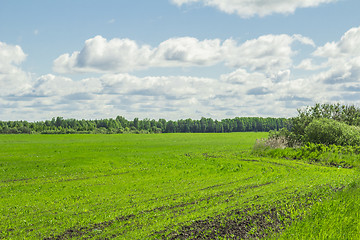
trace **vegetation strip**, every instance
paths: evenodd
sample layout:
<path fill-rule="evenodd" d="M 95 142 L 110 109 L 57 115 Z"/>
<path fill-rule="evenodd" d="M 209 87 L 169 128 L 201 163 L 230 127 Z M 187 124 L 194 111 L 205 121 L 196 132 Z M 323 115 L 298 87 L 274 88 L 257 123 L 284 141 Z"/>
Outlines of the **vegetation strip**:
<path fill-rule="evenodd" d="M 239 132 L 267 132 L 270 130 L 278 130 L 288 125 L 286 118 L 270 118 L 248 117 L 237 117 L 233 119 L 214 120 L 210 118 L 201 118 L 200 120 L 184 119 L 175 121 L 162 119 L 156 120 L 145 119 L 141 120 L 134 118 L 134 120 L 128 120 L 121 116 L 118 116 L 114 119 L 88 120 L 64 119 L 61 117 L 57 117 L 50 120 L 36 122 L 18 121 L 0 121 L 0 134 L 18 134 L 22 133 L 27 134 L 39 133 L 44 134 L 76 134 L 74 133 L 87 134 L 91 133 L 100 134 L 137 133 L 208 133 Z"/>

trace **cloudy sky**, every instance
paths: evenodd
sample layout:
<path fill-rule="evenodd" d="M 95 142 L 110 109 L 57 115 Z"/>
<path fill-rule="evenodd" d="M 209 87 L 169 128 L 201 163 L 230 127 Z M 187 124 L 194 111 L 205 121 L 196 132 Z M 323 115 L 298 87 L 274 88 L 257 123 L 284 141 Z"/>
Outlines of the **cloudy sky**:
<path fill-rule="evenodd" d="M 297 108 L 317 103 L 339 103 L 360 105 L 360 0 L 130 0 L 0 0 L 0 120 L 20 120 L 37 121 L 59 116 L 66 118 L 89 119 L 114 118 L 119 115 L 131 120 L 135 117 L 155 119 L 164 118 L 170 120 L 207 117 L 215 119 L 233 118 L 237 116 L 288 117 L 295 116 Z"/>

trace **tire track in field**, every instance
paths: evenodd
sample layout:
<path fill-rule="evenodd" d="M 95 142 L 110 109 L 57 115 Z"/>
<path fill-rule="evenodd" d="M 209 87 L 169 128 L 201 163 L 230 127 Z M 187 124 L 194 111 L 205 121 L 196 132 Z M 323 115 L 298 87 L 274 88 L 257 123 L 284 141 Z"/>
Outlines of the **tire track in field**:
<path fill-rule="evenodd" d="M 121 222 L 125 222 L 132 219 L 136 219 L 139 216 L 150 213 L 159 212 L 177 209 L 182 208 L 189 206 L 198 204 L 204 201 L 209 201 L 210 199 L 226 195 L 231 193 L 234 191 L 223 191 L 217 194 L 213 194 L 207 197 L 198 199 L 194 201 L 185 203 L 178 204 L 170 206 L 162 206 L 147 210 L 141 211 L 135 215 L 135 214 L 124 216 L 119 216 L 112 220 L 102 222 L 93 224 L 88 226 L 80 227 L 76 227 L 68 229 L 61 233 L 60 234 L 44 238 L 43 240 L 60 240 L 72 238 L 77 237 L 81 237 L 87 235 L 91 233 L 95 230 L 103 230 L 110 227 L 115 224 Z M 252 184 L 240 187 L 235 189 L 236 190 L 243 191 L 247 189 L 252 189 L 261 187 L 272 184 L 274 182 L 268 182 L 261 184 Z"/>
<path fill-rule="evenodd" d="M 178 239 L 234 239 L 266 239 L 271 234 L 281 232 L 285 226 L 302 216 L 301 214 L 292 216 L 290 208 L 299 209 L 307 209 L 323 198 L 330 196 L 329 193 L 312 194 L 314 192 L 308 192 L 302 195 L 295 191 L 287 198 L 268 206 L 256 205 L 251 205 L 251 207 L 246 207 L 242 209 L 236 209 L 229 212 L 204 219 L 197 220 L 187 225 L 189 223 L 184 223 L 180 225 L 178 230 L 173 230 L 167 226 L 164 230 L 154 232 L 149 237 L 157 239 L 169 239 L 173 240 Z M 340 191 L 346 186 L 335 187 L 328 185 L 327 187 L 334 192 Z M 292 200 L 290 206 L 288 204 L 288 200 Z M 310 199 L 310 201 L 302 201 Z"/>
<path fill-rule="evenodd" d="M 53 179 L 46 177 L 38 177 L 30 178 L 16 179 L 12 179 L 4 180 L 0 181 L 1 182 L 5 183 L 14 182 L 18 182 L 34 180 L 40 179 L 44 179 L 48 180 L 41 183 L 52 183 L 67 182 L 85 180 L 90 179 L 94 179 L 104 177 L 114 176 L 121 175 L 129 173 L 130 172 L 122 172 L 120 173 L 108 174 L 102 175 L 90 176 L 78 178 L 71 178 L 67 179 L 61 178 L 57 180 L 51 181 Z"/>
<path fill-rule="evenodd" d="M 231 198 L 235 190 L 240 193 L 244 193 L 248 190 L 257 188 L 269 185 L 275 183 L 271 181 L 259 184 L 250 184 L 243 186 L 238 187 L 233 189 L 229 191 L 221 191 L 203 198 L 197 199 L 195 201 L 179 203 L 180 204 L 162 206 L 138 212 L 137 214 L 133 214 L 125 216 L 119 216 L 112 220 L 102 222 L 93 224 L 86 226 L 76 228 L 76 227 L 68 229 L 61 233 L 57 235 L 44 238 L 44 240 L 59 240 L 71 238 L 76 237 L 88 236 L 96 230 L 103 230 L 110 227 L 115 224 L 121 222 L 125 222 L 132 219 L 136 219 L 143 214 L 147 214 L 157 212 L 164 212 L 168 211 L 181 212 L 183 207 L 184 208 L 189 206 L 198 204 L 205 201 L 227 195 Z M 203 191 L 223 186 L 230 185 L 240 182 L 249 180 L 254 178 L 258 175 L 254 175 L 240 180 L 221 184 L 217 184 L 200 189 L 196 191 Z M 172 197 L 177 196 L 185 195 L 186 193 L 181 194 L 174 194 L 166 196 L 161 197 L 160 199 L 167 199 Z M 239 160 L 241 161 L 256 162 L 263 162 L 258 160 L 244 159 Z M 272 162 L 265 162 L 265 163 L 279 165 L 279 166 L 290 167 L 284 164 L 279 164 Z M 142 202 L 154 201 L 158 201 L 159 199 L 160 198 L 148 199 Z M 225 200 L 226 203 L 230 200 Z M 118 235 L 114 235 L 115 237 L 123 234 Z"/>
<path fill-rule="evenodd" d="M 55 235 L 48 237 L 43 238 L 43 240 L 61 240 L 68 239 L 76 237 L 80 237 L 85 235 L 96 230 L 102 230 L 112 225 L 116 222 L 128 221 L 128 220 L 132 219 L 136 216 L 132 214 L 130 215 L 117 217 L 113 220 L 106 221 L 104 222 L 96 223 L 86 227 L 82 227 L 76 228 L 76 227 L 65 230 L 62 234 Z"/>

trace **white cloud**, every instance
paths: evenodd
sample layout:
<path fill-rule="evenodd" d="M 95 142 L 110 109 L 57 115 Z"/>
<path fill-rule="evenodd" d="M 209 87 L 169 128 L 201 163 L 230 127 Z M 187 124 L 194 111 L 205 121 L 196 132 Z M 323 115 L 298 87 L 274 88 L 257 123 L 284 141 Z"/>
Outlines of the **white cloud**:
<path fill-rule="evenodd" d="M 305 37 L 299 34 L 295 34 L 292 36 L 293 40 L 299 41 L 301 43 L 305 45 L 309 45 L 313 47 L 317 47 L 316 46 L 313 40 L 307 37 Z"/>
<path fill-rule="evenodd" d="M 135 41 L 127 39 L 113 39 L 109 41 L 99 35 L 86 41 L 83 49 L 74 53 L 61 55 L 54 62 L 54 70 L 59 73 L 89 72 L 112 73 L 124 73 L 154 67 L 176 67 L 209 66 L 224 63 L 229 66 L 237 68 L 248 68 L 253 71 L 258 70 L 276 72 L 282 69 L 287 69 L 292 63 L 292 57 L 295 53 L 291 46 L 293 42 L 298 41 L 303 44 L 314 46 L 313 40 L 299 35 L 268 35 L 262 36 L 256 39 L 249 40 L 244 43 L 240 44 L 231 39 L 223 41 L 216 39 L 211 39 L 199 40 L 191 37 L 173 38 L 167 40 L 161 43 L 157 47 L 153 48 L 147 45 L 139 46 Z"/>
<path fill-rule="evenodd" d="M 356 57 L 360 55 L 360 27 L 356 27 L 358 28 L 353 28 L 346 32 L 341 38 L 339 42 L 333 42 L 327 43 L 323 46 L 318 48 L 314 53 L 314 56 L 332 58 L 341 58 L 348 57 L 346 58 Z"/>
<path fill-rule="evenodd" d="M 213 65 L 219 62 L 223 59 L 221 41 L 218 39 L 199 41 L 198 39 L 189 37 L 185 37 L 181 38 L 173 38 L 165 41 L 160 44 L 158 48 L 154 51 L 154 55 L 152 57 L 152 65 L 157 66 L 192 66 L 196 65 L 201 66 L 206 66 Z"/>
<path fill-rule="evenodd" d="M 280 35 L 265 35 L 255 39 L 249 40 L 237 47 L 235 42 L 231 40 L 224 43 L 228 51 L 225 55 L 227 56 L 227 64 L 234 67 L 244 68 L 245 67 L 253 71 L 264 71 L 269 73 L 273 73 L 291 67 L 292 63 L 292 58 L 296 53 L 291 46 L 293 42 L 298 41 L 304 44 L 315 46 L 312 40 L 300 35 L 295 35 L 291 36 L 284 34 Z"/>
<path fill-rule="evenodd" d="M 12 94 L 15 94 L 26 91 L 30 86 L 30 74 L 25 72 L 18 66 L 26 59 L 26 55 L 20 46 L 9 45 L 0 41 L 0 84 L 1 88 L 0 95 L 1 96 Z"/>
<path fill-rule="evenodd" d="M 278 71 L 275 75 L 274 73 L 271 77 L 274 83 L 275 82 L 285 82 L 290 80 L 291 72 L 291 70 L 287 69 L 286 70 L 280 71 Z"/>
<path fill-rule="evenodd" d="M 107 74 L 100 78 L 103 88 L 103 94 L 113 94 L 111 95 L 119 94 L 134 95 L 151 96 L 155 97 L 160 96 L 170 99 L 181 99 L 195 96 L 199 98 L 208 95 L 214 94 L 214 90 L 212 86 L 216 87 L 217 83 L 216 79 L 179 76 L 164 76 L 154 77 L 148 76 L 142 78 L 127 74 Z"/>
<path fill-rule="evenodd" d="M 113 117 L 117 115 L 122 115 L 130 119 L 135 117 L 146 118 L 163 118 L 170 119 L 210 117 L 219 119 L 237 116 L 291 116 L 296 114 L 296 108 L 306 105 L 310 105 L 317 101 L 329 101 L 338 97 L 345 99 L 343 95 L 347 92 L 356 93 L 360 91 L 359 84 L 348 83 L 340 89 L 328 87 L 318 75 L 302 79 L 291 79 L 290 70 L 279 71 L 276 75 L 272 76 L 257 72 L 249 72 L 244 69 L 238 69 L 230 73 L 222 75 L 220 79 L 183 76 L 153 76 L 139 77 L 128 74 L 107 74 L 97 78 L 91 78 L 75 81 L 70 78 L 48 74 L 40 77 L 32 82 L 30 87 L 27 91 L 12 95 L 4 96 L 1 105 L 5 110 L 0 113 L 0 119 L 6 119 L 10 116 L 15 116 L 29 120 L 49 119 L 55 116 L 62 116 L 66 118 L 80 118 L 95 119 Z"/>
<path fill-rule="evenodd" d="M 260 73 L 249 73 L 244 69 L 243 69 L 240 68 L 235 71 L 228 74 L 224 74 L 220 76 L 220 79 L 225 82 L 233 84 L 238 84 L 245 85 L 243 84 L 259 85 L 255 83 L 258 83 L 266 79 L 266 76 L 264 74 Z"/>
<path fill-rule="evenodd" d="M 139 46 L 135 41 L 127 39 L 119 39 L 115 38 L 109 41 L 99 35 L 86 41 L 84 48 L 80 51 L 75 52 L 71 54 L 63 54 L 54 61 L 54 71 L 61 73 L 84 72 L 130 72 L 136 70 L 152 67 L 163 67 L 178 66 L 178 67 L 199 65 L 202 66 L 215 64 L 221 60 L 221 44 L 219 39 L 200 41 L 194 38 L 187 37 L 170 39 L 163 42 L 156 48 L 152 48 L 147 45 Z"/>
<path fill-rule="evenodd" d="M 328 84 L 341 84 L 349 82 L 360 82 L 360 27 L 357 28 L 353 28 L 348 31 L 341 37 L 340 41 L 336 42 L 331 42 L 327 43 L 323 46 L 319 47 L 313 54 L 314 57 L 318 57 L 325 58 L 326 62 L 322 65 L 330 69 L 319 74 L 318 78 Z"/>
<path fill-rule="evenodd" d="M 17 45 L 9 45 L 5 43 L 1 42 L 0 43 L 0 64 L 2 71 L 2 72 L 7 70 L 6 68 L 11 68 L 13 63 L 17 65 L 21 63 L 26 59 L 26 55 L 23 51 L 21 47 Z"/>
<path fill-rule="evenodd" d="M 335 2 L 338 0 L 274 0 L 172 0 L 170 1 L 179 6 L 186 4 L 189 4 L 197 2 L 203 3 L 206 6 L 212 6 L 217 8 L 224 12 L 231 14 L 236 14 L 243 18 L 247 18 L 256 15 L 263 17 L 263 16 L 270 15 L 274 13 L 287 14 L 293 13 L 297 8 L 302 8 L 315 7 L 321 4 Z"/>
<path fill-rule="evenodd" d="M 101 92 L 102 86 L 99 80 L 95 78 L 85 79 L 79 81 L 75 81 L 70 78 L 66 77 L 58 76 L 52 74 L 48 74 L 40 77 L 33 82 L 32 90 L 28 93 L 37 96 L 45 97 L 54 96 L 65 96 L 71 94 L 75 94 L 86 93 L 95 94 Z"/>
<path fill-rule="evenodd" d="M 326 68 L 326 65 L 324 64 L 317 65 L 313 63 L 313 59 L 309 58 L 302 60 L 300 64 L 294 67 L 296 69 L 301 69 L 305 70 L 312 71 L 318 70 L 322 68 Z"/>
<path fill-rule="evenodd" d="M 298 66 L 293 66 L 293 58 L 297 51 L 293 48 L 294 42 L 315 46 L 312 40 L 300 35 L 267 35 L 241 43 L 231 39 L 223 41 L 216 39 L 202 41 L 194 38 L 174 38 L 166 40 L 153 48 L 146 45 L 140 46 L 130 39 L 115 39 L 108 41 L 100 37 L 88 40 L 83 50 L 68 56 L 68 61 L 64 63 L 65 72 L 72 72 L 89 70 L 108 73 L 99 77 L 76 80 L 66 77 L 49 74 L 33 79 L 19 67 L 26 57 L 19 46 L 13 46 L 2 43 L 0 51 L 0 65 L 5 66 L 0 75 L 0 82 L 3 87 L 0 96 L 0 119 L 14 118 L 31 120 L 48 119 L 54 116 L 81 118 L 104 118 L 122 115 L 130 119 L 134 117 L 163 118 L 169 119 L 210 117 L 219 119 L 237 116 L 265 116 L 284 117 L 296 115 L 296 108 L 319 102 L 337 102 L 355 104 L 360 104 L 360 80 L 359 29 L 355 28 L 350 30 L 337 42 L 329 43 L 317 48 L 309 58 L 305 58 Z M 150 76 L 140 77 L 127 73 L 125 69 L 136 69 L 153 67 L 210 66 L 223 63 L 231 67 L 228 73 L 223 74 L 218 78 L 206 78 L 187 76 Z M 317 70 L 315 72 L 302 72 L 299 78 L 295 69 Z M 126 58 L 116 59 L 122 50 L 128 54 Z M 114 63 L 110 68 L 102 66 L 109 61 Z M 140 60 L 134 56 L 146 56 Z M 114 73 L 121 70 L 126 73 Z M 128 57 L 131 61 L 125 62 Z M 323 62 L 318 63 L 320 58 Z"/>
<path fill-rule="evenodd" d="M 140 68 L 144 65 L 148 63 L 151 52 L 150 47 L 145 45 L 140 47 L 135 41 L 127 39 L 119 39 L 115 38 L 109 41 L 101 36 L 97 36 L 86 41 L 83 49 L 79 52 L 75 52 L 71 55 L 67 54 L 62 55 L 54 61 L 54 71 L 61 73 L 76 72 L 103 72 L 114 71 L 125 72 Z"/>

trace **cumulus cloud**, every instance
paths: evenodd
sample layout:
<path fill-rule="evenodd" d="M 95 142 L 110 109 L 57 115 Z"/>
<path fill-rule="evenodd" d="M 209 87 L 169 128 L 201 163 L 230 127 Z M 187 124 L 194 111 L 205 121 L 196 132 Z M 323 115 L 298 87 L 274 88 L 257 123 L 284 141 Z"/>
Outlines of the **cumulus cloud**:
<path fill-rule="evenodd" d="M 291 46 L 293 42 L 298 41 L 304 44 L 315 46 L 314 42 L 310 39 L 299 35 L 290 36 L 285 34 L 280 35 L 265 35 L 255 39 L 249 40 L 242 44 L 237 46 L 235 41 L 229 40 L 224 43 L 228 52 L 225 54 L 227 57 L 227 64 L 233 67 L 239 68 L 243 68 L 245 67 L 253 71 L 276 72 L 280 70 L 289 68 L 292 64 L 292 58 L 295 54 L 295 52 Z"/>
<path fill-rule="evenodd" d="M 102 86 L 99 80 L 95 78 L 93 79 L 84 79 L 79 81 L 75 81 L 70 78 L 66 77 L 58 76 L 52 74 L 48 74 L 40 77 L 36 79 L 33 83 L 32 89 L 30 93 L 36 96 L 63 96 L 73 94 L 93 93 L 97 93 L 101 91 Z"/>
<path fill-rule="evenodd" d="M 12 64 L 19 64 L 23 62 L 26 58 L 26 54 L 25 54 L 20 46 L 16 45 L 9 45 L 5 43 L 1 42 L 0 43 L 0 63 L 1 69 L 5 69 L 6 71 L 6 67 L 11 68 Z"/>
<path fill-rule="evenodd" d="M 164 98 L 171 100 L 178 99 L 182 99 L 194 97 L 200 98 L 214 94 L 214 87 L 216 88 L 218 84 L 215 79 L 207 78 L 190 77 L 182 76 L 162 76 L 152 77 L 150 76 L 142 78 L 127 74 L 109 74 L 101 77 L 101 81 L 103 89 L 103 93 L 115 95 L 123 94 L 130 95 L 152 96 L 153 97 L 161 96 Z"/>
<path fill-rule="evenodd" d="M 54 61 L 54 71 L 61 73 L 86 72 L 117 72 L 115 73 L 127 72 L 152 67 L 160 67 L 206 66 L 215 64 L 222 60 L 221 43 L 219 39 L 198 41 L 200 40 L 188 37 L 168 39 L 155 48 L 145 45 L 139 46 L 135 41 L 127 39 L 119 39 L 115 38 L 109 41 L 99 35 L 86 41 L 84 47 L 81 51 L 77 51 L 71 54 L 63 54 Z"/>
<path fill-rule="evenodd" d="M 119 39 L 115 38 L 109 41 L 101 36 L 97 36 L 86 41 L 84 48 L 80 51 L 75 52 L 71 54 L 63 54 L 54 61 L 54 71 L 61 73 L 76 72 L 99 72 L 118 71 L 125 72 L 140 68 L 144 65 L 148 63 L 150 55 L 152 52 L 149 46 L 138 46 L 135 41 L 128 39 Z"/>
<path fill-rule="evenodd" d="M 299 35 L 267 35 L 241 43 L 236 42 L 235 40 L 229 39 L 222 41 L 218 39 L 210 39 L 200 40 L 190 37 L 172 38 L 165 41 L 153 48 L 147 45 L 139 46 L 135 41 L 127 39 L 113 39 L 109 41 L 99 35 L 86 41 L 83 49 L 70 54 L 63 54 L 54 61 L 54 70 L 59 73 L 89 72 L 114 73 L 124 73 L 136 70 L 154 67 L 180 67 L 203 66 L 210 66 L 222 63 L 234 68 L 248 68 L 253 71 L 257 70 L 272 71 L 277 71 L 284 68 L 288 68 L 292 63 L 292 57 L 295 53 L 291 46 L 293 42 L 297 41 L 303 44 L 314 46 L 313 40 Z"/>
<path fill-rule="evenodd" d="M 275 1 L 263 0 L 255 0 L 251 1 L 247 0 L 171 0 L 171 2 L 179 6 L 186 4 L 189 4 L 197 2 L 204 4 L 206 6 L 210 6 L 215 7 L 224 12 L 231 14 L 236 14 L 244 18 L 248 18 L 257 15 L 262 17 L 268 15 L 275 13 L 286 14 L 294 13 L 297 8 L 303 8 L 314 7 L 327 3 L 335 2 L 338 0 L 279 0 Z"/>
<path fill-rule="evenodd" d="M 154 51 L 154 55 L 152 57 L 152 63 L 149 65 L 160 66 L 195 66 L 193 65 L 206 66 L 213 65 L 221 61 L 223 57 L 222 53 L 223 49 L 223 45 L 219 39 L 207 40 L 199 41 L 198 39 L 189 37 L 184 37 L 182 38 L 173 38 L 165 41 L 160 44 L 158 48 Z"/>
<path fill-rule="evenodd" d="M 304 59 L 296 68 L 309 70 L 316 72 L 298 81 L 301 84 L 296 88 L 305 92 L 305 97 L 317 102 L 338 102 L 350 104 L 360 104 L 359 98 L 355 96 L 358 95 L 358 88 L 360 81 L 360 27 L 356 28 L 352 28 L 343 35 L 339 41 L 329 42 L 317 48 L 313 53 L 311 58 Z M 315 92 L 310 89 L 316 89 Z M 313 64 L 316 60 L 317 64 Z"/>
<path fill-rule="evenodd" d="M 300 64 L 296 66 L 294 66 L 295 69 L 299 69 L 311 71 L 320 70 L 318 69 L 326 68 L 326 65 L 324 64 L 319 64 L 321 65 L 314 64 L 313 59 L 309 58 L 302 60 Z"/>
<path fill-rule="evenodd" d="M 327 43 L 323 46 L 319 47 L 314 53 L 315 56 L 331 58 L 356 57 L 360 55 L 360 50 L 359 46 L 360 42 L 360 27 L 356 27 L 358 28 L 353 28 L 348 31 L 341 37 L 340 41 Z"/>
<path fill-rule="evenodd" d="M 321 73 L 319 73 L 317 77 L 327 84 L 341 84 L 351 82 L 355 83 L 360 81 L 360 27 L 350 29 L 344 34 L 338 42 L 331 42 L 327 43 L 323 46 L 317 48 L 313 55 L 315 57 L 321 58 L 325 59 L 323 66 L 328 68 L 328 70 Z"/>
<path fill-rule="evenodd" d="M 11 94 L 15 94 L 26 91 L 30 86 L 30 75 L 22 70 L 19 66 L 26 58 L 26 54 L 25 54 L 20 46 L 14 45 L 9 45 L 0 41 L 0 83 L 1 87 L 0 96 Z"/>
<path fill-rule="evenodd" d="M 107 72 L 102 76 L 77 80 L 59 75 L 47 74 L 33 79 L 19 67 L 27 55 L 17 46 L 1 44 L 0 61 L 1 66 L 0 81 L 3 87 L 0 96 L 0 119 L 12 118 L 33 120 L 46 119 L 57 116 L 80 118 L 104 118 L 122 115 L 129 119 L 134 117 L 147 118 L 164 118 L 169 119 L 210 117 L 219 119 L 238 116 L 282 116 L 286 117 L 296 115 L 297 108 L 319 102 L 337 102 L 355 104 L 360 104 L 359 92 L 360 86 L 360 67 L 358 27 L 350 30 L 338 41 L 325 44 L 315 49 L 313 54 L 305 59 L 297 66 L 293 66 L 293 57 L 296 53 L 292 43 L 297 42 L 311 46 L 316 46 L 312 40 L 300 35 L 267 35 L 241 43 L 231 39 L 223 41 L 217 39 L 207 40 L 200 40 L 193 38 L 173 38 L 160 43 L 157 47 L 141 46 L 130 40 L 118 39 L 112 42 L 101 37 L 87 41 L 82 51 L 67 56 L 70 60 L 63 66 L 66 72 L 84 71 L 88 69 L 97 72 Z M 206 78 L 190 76 L 149 76 L 141 77 L 120 70 L 156 67 L 198 66 L 210 66 L 221 63 L 230 67 L 229 72 L 213 78 Z M 124 62 L 125 58 L 118 60 L 112 53 L 122 51 L 123 45 L 133 46 L 133 50 L 125 49 L 130 55 L 131 63 Z M 141 63 L 133 56 L 145 56 Z M 109 61 L 113 62 L 110 68 L 102 65 Z M 308 69 L 299 75 L 297 69 Z"/>
<path fill-rule="evenodd" d="M 242 109 L 255 115 L 257 111 L 272 116 L 274 111 L 278 115 L 290 116 L 296 114 L 296 109 L 300 107 L 314 104 L 316 102 L 329 102 L 342 91 L 339 89 L 331 88 L 320 79 L 317 74 L 308 76 L 305 78 L 292 77 L 290 69 L 279 72 L 271 76 L 258 72 L 249 72 L 244 69 L 239 69 L 231 73 L 222 75 L 220 79 L 228 89 L 221 90 L 228 95 L 226 98 L 217 98 L 212 104 L 226 105 L 226 103 L 232 103 L 234 107 L 233 112 L 237 109 Z"/>
<path fill-rule="evenodd" d="M 271 76 L 257 72 L 249 72 L 244 69 L 238 69 L 230 73 L 222 75 L 219 79 L 184 76 L 153 76 L 139 77 L 129 74 L 107 74 L 100 77 L 83 79 L 78 81 L 65 77 L 48 74 L 35 79 L 28 90 L 14 95 L 3 96 L 1 106 L 4 110 L 0 115 L 2 119 L 12 116 L 15 118 L 31 120 L 48 119 L 55 116 L 62 116 L 66 118 L 99 118 L 114 117 L 119 114 L 129 118 L 139 117 L 144 118 L 164 118 L 169 119 L 211 117 L 219 119 L 238 116 L 291 116 L 296 114 L 296 108 L 306 105 L 310 105 L 317 101 L 323 101 L 336 98 L 344 99 L 344 93 L 358 94 L 359 84 L 353 84 L 349 83 L 341 89 L 330 88 L 317 76 L 301 79 L 291 79 L 290 70 L 280 71 L 276 80 Z"/>

